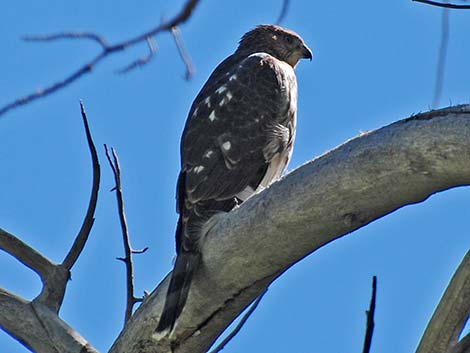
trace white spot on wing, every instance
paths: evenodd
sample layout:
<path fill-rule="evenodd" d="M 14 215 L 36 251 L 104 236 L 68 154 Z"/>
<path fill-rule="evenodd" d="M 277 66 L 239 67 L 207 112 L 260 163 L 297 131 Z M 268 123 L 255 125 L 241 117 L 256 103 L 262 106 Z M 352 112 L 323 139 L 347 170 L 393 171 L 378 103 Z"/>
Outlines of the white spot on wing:
<path fill-rule="evenodd" d="M 235 74 L 234 74 L 230 76 L 229 81 L 232 81 L 237 79 L 237 75 Z"/>
<path fill-rule="evenodd" d="M 205 103 L 208 107 L 209 109 L 211 107 L 210 100 L 210 96 L 206 98 L 204 102 L 205 102 Z"/>
<path fill-rule="evenodd" d="M 231 145 L 230 141 L 227 141 L 222 144 L 222 148 L 227 151 L 230 150 L 231 146 Z"/>
<path fill-rule="evenodd" d="M 194 166 L 193 171 L 194 173 L 198 174 L 204 170 L 204 166 L 200 165 L 195 167 Z"/>
<path fill-rule="evenodd" d="M 227 91 L 227 92 L 224 98 L 219 102 L 219 106 L 222 106 L 230 101 L 233 96 L 230 92 L 231 91 Z"/>
<path fill-rule="evenodd" d="M 192 115 L 194 117 L 196 117 L 198 112 L 198 107 L 196 107 Z"/>
<path fill-rule="evenodd" d="M 213 150 L 208 150 L 204 155 L 205 158 L 210 158 L 213 153 L 214 153 Z"/>
<path fill-rule="evenodd" d="M 212 121 L 213 121 L 217 118 L 214 111 L 212 111 L 209 116 L 209 120 Z"/>
<path fill-rule="evenodd" d="M 227 90 L 226 86 L 224 85 L 223 85 L 217 89 L 216 92 L 216 93 L 221 94 Z"/>

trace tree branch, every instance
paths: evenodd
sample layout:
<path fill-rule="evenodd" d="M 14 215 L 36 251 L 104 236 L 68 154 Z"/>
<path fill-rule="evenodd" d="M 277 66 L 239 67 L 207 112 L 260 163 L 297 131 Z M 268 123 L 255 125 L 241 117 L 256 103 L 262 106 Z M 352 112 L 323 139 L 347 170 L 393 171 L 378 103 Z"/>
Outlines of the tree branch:
<path fill-rule="evenodd" d="M 0 328 L 15 338 L 32 351 L 39 353 L 99 353 L 91 346 L 75 331 L 64 322 L 53 312 L 43 305 L 37 302 L 29 302 L 5 290 L 0 288 Z"/>
<path fill-rule="evenodd" d="M 81 113 L 86 134 L 87 141 L 92 161 L 93 179 L 92 189 L 88 209 L 84 220 L 80 230 L 69 252 L 62 263 L 65 268 L 70 271 L 72 267 L 82 252 L 89 235 L 94 222 L 94 215 L 97 203 L 100 181 L 100 165 L 96 149 L 91 134 L 88 123 L 85 109 L 82 100 L 80 103 Z"/>
<path fill-rule="evenodd" d="M 0 228 L 0 248 L 14 257 L 26 266 L 38 274 L 42 278 L 49 276 L 56 264 L 35 250 L 12 234 Z"/>
<path fill-rule="evenodd" d="M 432 105 L 434 109 L 438 108 L 440 103 L 444 81 L 447 54 L 449 34 L 449 10 L 445 8 L 442 10 L 441 27 L 441 38 L 436 73 L 436 79 L 434 95 L 433 101 Z"/>
<path fill-rule="evenodd" d="M 27 347 L 36 352 L 53 353 L 71 352 L 78 353 L 97 352 L 82 337 L 59 318 L 58 313 L 63 301 L 68 280 L 70 276 L 70 270 L 81 253 L 87 240 L 93 224 L 99 186 L 100 174 L 100 168 L 96 151 L 89 128 L 83 104 L 80 102 L 82 116 L 85 128 L 87 139 L 93 162 L 93 183 L 92 192 L 87 213 L 81 228 L 70 250 L 62 264 L 56 264 L 11 234 L 0 229 L 0 248 L 6 251 L 40 275 L 43 285 L 41 293 L 31 302 L 25 300 L 3 289 L 0 289 L 0 327 Z"/>
<path fill-rule="evenodd" d="M 135 353 L 158 352 L 191 353 L 206 352 L 220 334 L 267 286 L 295 263 L 326 244 L 406 205 L 422 202 L 434 193 L 458 186 L 470 185 L 470 105 L 453 107 L 419 114 L 355 138 L 295 170 L 260 193 L 252 197 L 233 211 L 213 217 L 203 248 L 203 264 L 194 277 L 186 305 L 170 337 L 159 337 L 154 334 L 164 302 L 169 280 L 168 275 L 137 310 L 111 349 L 110 353 Z"/>
<path fill-rule="evenodd" d="M 434 1 L 428 0 L 413 0 L 411 1 L 423 3 L 434 6 L 446 8 L 455 9 L 470 9 L 470 5 L 460 5 L 448 3 L 442 3 Z"/>
<path fill-rule="evenodd" d="M 283 22 L 288 12 L 289 5 L 290 1 L 288 0 L 283 0 L 283 5 L 281 11 L 277 20 L 275 23 L 279 25 Z"/>
<path fill-rule="evenodd" d="M 190 80 L 191 78 L 194 74 L 195 70 L 191 60 L 183 44 L 181 37 L 181 33 L 178 26 L 174 26 L 171 30 L 174 40 L 178 50 L 179 55 L 186 67 L 185 80 Z"/>
<path fill-rule="evenodd" d="M 461 333 L 470 314 L 470 251 L 468 251 L 451 280 L 444 294 L 429 323 L 417 349 L 416 353 L 438 353 L 451 352 L 456 344 Z M 465 344 L 468 348 L 470 344 L 468 337 Z"/>
<path fill-rule="evenodd" d="M 125 212 L 125 211 L 121 180 L 121 170 L 118 156 L 113 147 L 111 148 L 112 158 L 109 152 L 107 145 L 105 145 L 105 150 L 107 158 L 114 175 L 115 183 L 115 187 L 113 188 L 116 192 L 119 216 L 121 227 L 125 252 L 125 258 L 117 258 L 124 262 L 126 267 L 127 291 L 125 317 L 124 323 L 125 325 L 132 315 L 133 308 L 136 303 L 141 301 L 141 299 L 134 296 L 134 276 L 132 255 L 145 252 L 148 248 L 148 247 L 141 250 L 133 250 L 130 241 L 130 237 Z"/>
<path fill-rule="evenodd" d="M 267 287 L 261 294 L 253 303 L 232 332 L 225 337 L 221 343 L 209 353 L 217 353 L 223 350 L 226 345 L 238 334 L 245 324 L 249 318 L 253 313 L 256 309 L 266 293 L 267 293 L 268 289 Z"/>
<path fill-rule="evenodd" d="M 372 340 L 374 328 L 375 325 L 374 320 L 376 301 L 377 280 L 377 276 L 373 276 L 372 289 L 372 293 L 369 310 L 366 311 L 367 317 L 367 322 L 365 339 L 363 349 L 363 353 L 369 353 L 370 351 Z"/>
<path fill-rule="evenodd" d="M 121 74 L 124 74 L 138 67 L 141 67 L 147 64 L 154 56 L 157 50 L 157 47 L 153 38 L 149 37 L 147 39 L 147 43 L 149 51 L 150 52 L 146 55 L 132 62 L 128 65 L 118 70 L 117 72 Z"/>
<path fill-rule="evenodd" d="M 0 117 L 15 108 L 29 103 L 35 100 L 49 95 L 67 86 L 86 74 L 91 72 L 96 65 L 104 59 L 114 53 L 122 51 L 131 46 L 147 40 L 160 32 L 169 31 L 174 27 L 182 24 L 188 20 L 199 2 L 199 0 L 187 0 L 180 12 L 172 19 L 144 33 L 125 41 L 112 45 L 108 45 L 106 41 L 100 36 L 94 33 L 72 32 L 67 32 L 42 36 L 26 36 L 25 39 L 31 41 L 49 41 L 61 39 L 87 39 L 97 42 L 101 47 L 101 52 L 91 60 L 64 79 L 56 82 L 45 88 L 36 90 L 32 93 L 7 104 L 0 108 Z"/>

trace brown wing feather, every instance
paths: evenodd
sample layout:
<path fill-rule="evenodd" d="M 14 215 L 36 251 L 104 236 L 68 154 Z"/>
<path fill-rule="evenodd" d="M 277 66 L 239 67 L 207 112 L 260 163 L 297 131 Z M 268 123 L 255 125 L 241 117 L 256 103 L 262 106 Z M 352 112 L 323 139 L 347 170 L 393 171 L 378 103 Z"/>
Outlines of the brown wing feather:
<path fill-rule="evenodd" d="M 233 198 L 249 186 L 255 190 L 261 182 L 274 155 L 287 148 L 290 132 L 285 123 L 295 118 L 295 111 L 291 110 L 289 86 L 296 82 L 286 82 L 292 77 L 284 72 L 285 68 L 279 61 L 266 54 L 255 54 L 245 59 L 228 71 L 210 79 L 203 89 L 204 95 L 198 95 L 197 104 L 193 105 L 183 134 L 181 150 L 182 156 L 182 171 L 186 173 L 185 196 L 193 204 L 204 201 L 215 200 L 223 200 Z M 218 82 L 215 86 L 212 81 Z"/>

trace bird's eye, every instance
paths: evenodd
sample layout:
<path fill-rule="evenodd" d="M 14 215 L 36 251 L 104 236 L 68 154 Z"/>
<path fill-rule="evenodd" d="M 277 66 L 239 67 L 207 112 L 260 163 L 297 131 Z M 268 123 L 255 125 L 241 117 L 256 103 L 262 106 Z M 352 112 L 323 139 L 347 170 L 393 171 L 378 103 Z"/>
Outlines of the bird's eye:
<path fill-rule="evenodd" d="M 286 35 L 285 40 L 288 44 L 292 44 L 293 42 L 293 38 L 291 36 L 287 36 Z"/>

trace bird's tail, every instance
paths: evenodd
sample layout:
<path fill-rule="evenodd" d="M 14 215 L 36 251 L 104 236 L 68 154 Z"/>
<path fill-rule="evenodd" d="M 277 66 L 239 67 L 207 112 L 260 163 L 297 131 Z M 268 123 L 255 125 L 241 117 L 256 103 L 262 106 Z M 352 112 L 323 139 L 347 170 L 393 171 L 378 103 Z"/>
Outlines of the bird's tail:
<path fill-rule="evenodd" d="M 163 311 L 156 331 L 159 332 L 163 331 L 167 329 L 172 330 L 178 317 L 181 313 L 187 299 L 192 279 L 200 261 L 201 257 L 201 253 L 198 251 L 192 251 L 190 252 L 182 251 L 178 254 L 168 289 Z"/>

